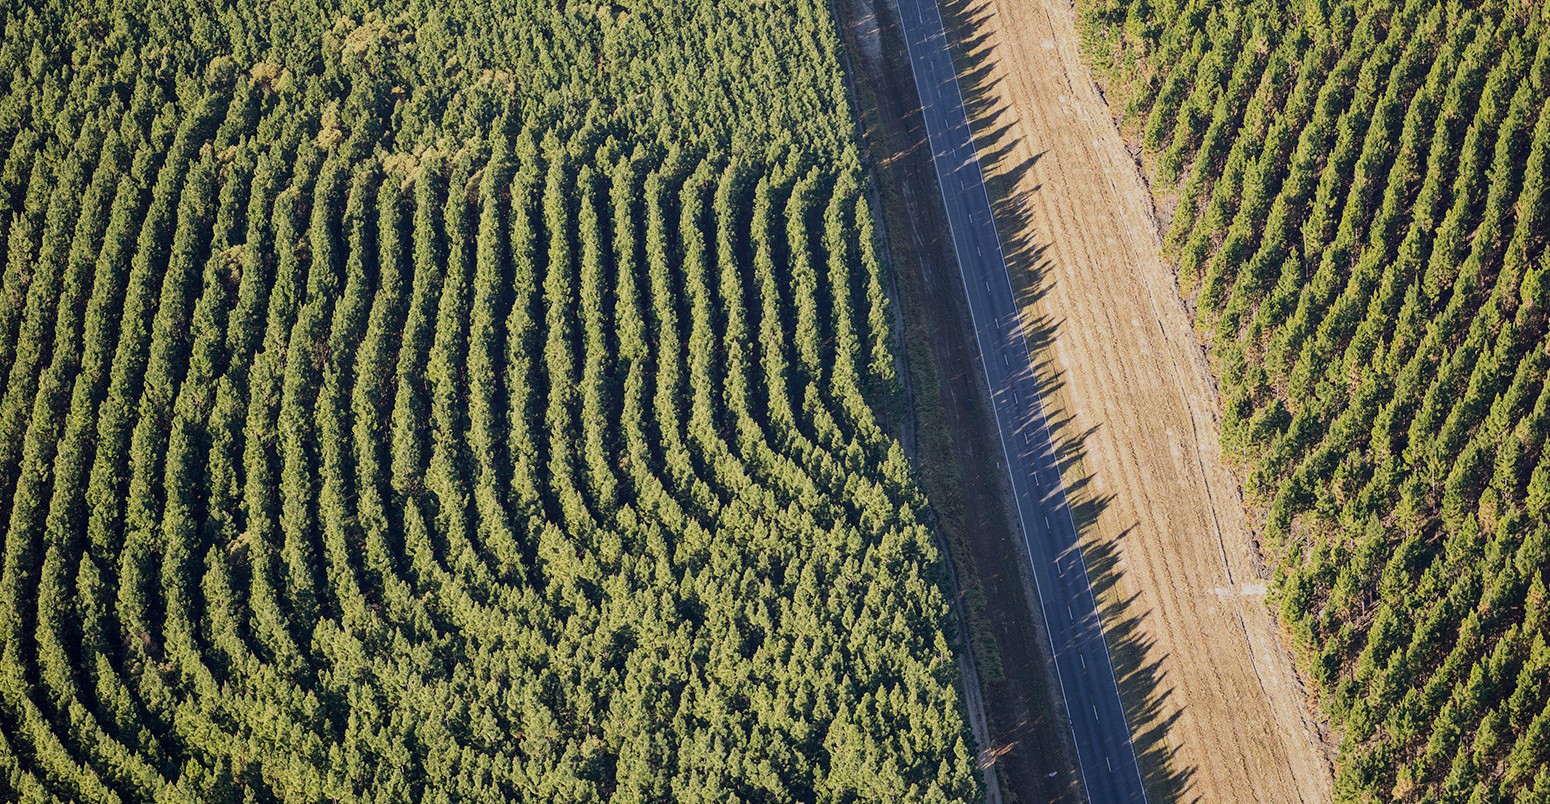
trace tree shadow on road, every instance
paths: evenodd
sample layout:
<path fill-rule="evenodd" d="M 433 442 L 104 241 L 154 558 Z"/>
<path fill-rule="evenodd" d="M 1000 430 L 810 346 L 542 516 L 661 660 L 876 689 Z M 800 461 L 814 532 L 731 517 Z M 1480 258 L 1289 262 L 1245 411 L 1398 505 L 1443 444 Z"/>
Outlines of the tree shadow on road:
<path fill-rule="evenodd" d="M 1081 429 L 1070 415 L 1056 414 L 1046 421 L 1060 467 L 1072 516 L 1082 540 L 1084 561 L 1099 605 L 1106 639 L 1148 794 L 1154 801 L 1194 800 L 1193 767 L 1182 765 L 1167 737 L 1182 711 L 1168 702 L 1173 688 L 1167 677 L 1167 654 L 1157 655 L 1143 625 L 1151 613 L 1121 587 L 1121 545 L 1140 523 L 1131 523 L 1116 535 L 1107 538 L 1098 521 L 1114 497 L 1103 493 L 1085 465 L 1086 443 L 1102 425 Z M 1049 400 L 1066 382 L 1053 347 L 1063 320 L 1032 310 L 1055 285 L 1048 245 L 1038 239 L 1049 234 L 1033 231 L 1030 208 L 1041 187 L 1027 185 L 1028 175 L 1043 154 L 1020 159 L 1023 144 L 996 89 L 993 60 L 998 57 L 986 25 L 991 12 L 986 0 L 940 0 L 952 43 L 961 86 L 997 220 L 1004 255 L 1023 316 L 1024 335 L 1034 358 L 1032 371 L 1042 399 Z"/>
<path fill-rule="evenodd" d="M 1085 469 L 1086 443 L 1102 426 L 1080 427 L 1072 416 L 1052 416 L 1045 421 L 1060 469 L 1067 505 L 1082 542 L 1083 559 L 1099 607 L 1105 639 L 1122 696 L 1127 719 L 1148 795 L 1155 801 L 1193 801 L 1193 766 L 1180 764 L 1176 749 L 1167 741 L 1170 729 L 1183 712 L 1167 703 L 1173 691 L 1166 672 L 1167 654 L 1155 654 L 1155 645 L 1143 626 L 1150 612 L 1121 587 L 1120 546 L 1136 527 L 1135 522 L 1113 537 L 1105 537 L 1098 522 L 1114 498 L 1099 489 L 1095 477 Z M 1060 323 L 1046 316 L 1024 316 L 1025 334 L 1036 359 L 1032 371 L 1044 400 L 1065 384 L 1064 373 L 1049 356 L 1049 349 Z M 1035 296 L 1048 291 L 1048 284 L 1030 289 L 1027 295 Z M 1033 428 L 1031 420 L 1022 426 Z"/>

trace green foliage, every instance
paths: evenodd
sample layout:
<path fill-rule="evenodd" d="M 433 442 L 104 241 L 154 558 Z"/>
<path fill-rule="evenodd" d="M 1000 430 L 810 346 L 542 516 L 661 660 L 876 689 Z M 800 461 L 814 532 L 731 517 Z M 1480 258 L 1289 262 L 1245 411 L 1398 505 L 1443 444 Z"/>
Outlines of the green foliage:
<path fill-rule="evenodd" d="M 1129 114 L 1156 160 L 1158 185 L 1178 194 L 1178 208 L 1166 239 L 1222 375 L 1225 448 L 1243 467 L 1249 499 L 1263 510 L 1281 610 L 1340 734 L 1337 795 L 1352 800 L 1540 800 L 1550 773 L 1550 691 L 1544 683 L 1545 585 L 1550 578 L 1550 464 L 1544 271 L 1550 263 L 1550 40 L 1547 17 L 1532 3 L 1401 0 L 1318 2 L 1082 0 L 1088 48 L 1114 77 L 1129 66 Z"/>
<path fill-rule="evenodd" d="M 871 405 L 896 382 L 886 282 L 839 69 L 837 29 L 824 2 L 735 3 L 342 2 L 299 9 L 262 2 L 56 2 L 8 5 L 0 61 L 0 443 L 0 797 L 7 800 L 202 801 L 966 800 L 978 793 L 924 499 Z"/>

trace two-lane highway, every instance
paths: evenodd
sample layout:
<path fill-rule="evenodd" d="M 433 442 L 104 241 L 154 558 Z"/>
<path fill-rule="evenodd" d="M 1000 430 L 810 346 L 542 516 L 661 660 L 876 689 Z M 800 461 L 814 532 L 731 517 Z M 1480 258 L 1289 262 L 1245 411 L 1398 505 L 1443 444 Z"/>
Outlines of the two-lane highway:
<path fill-rule="evenodd" d="M 1093 802 L 1145 802 L 1143 784 L 1091 588 L 1042 407 L 1032 359 L 1023 332 L 943 24 L 936 0 L 897 0 L 955 250 L 967 296 L 1025 542 L 1028 549 L 1085 790 Z"/>

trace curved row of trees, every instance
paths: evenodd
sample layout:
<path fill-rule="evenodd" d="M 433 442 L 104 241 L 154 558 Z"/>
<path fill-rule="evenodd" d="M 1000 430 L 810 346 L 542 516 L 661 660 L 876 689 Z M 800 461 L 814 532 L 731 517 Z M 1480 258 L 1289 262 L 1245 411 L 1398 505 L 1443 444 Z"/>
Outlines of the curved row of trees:
<path fill-rule="evenodd" d="M 895 381 L 884 276 L 839 77 L 834 24 L 822 2 L 573 5 L 391 2 L 282 16 L 270 3 L 54 3 L 8 7 L 0 61 L 0 647 L 0 798 L 41 801 L 967 800 L 977 793 L 926 506 L 901 451 L 871 412 Z"/>
<path fill-rule="evenodd" d="M 1543 7 L 1533 3 L 1414 0 L 1207 3 L 1190 0 L 1083 2 L 1090 48 L 1102 63 L 1137 68 L 1127 107 L 1159 178 L 1179 196 L 1166 241 L 1215 358 L 1224 397 L 1223 441 L 1244 469 L 1246 491 L 1263 512 L 1280 608 L 1341 739 L 1336 792 L 1344 799 L 1539 801 L 1550 797 L 1550 606 L 1546 588 L 1550 565 L 1550 339 L 1550 39 Z"/>

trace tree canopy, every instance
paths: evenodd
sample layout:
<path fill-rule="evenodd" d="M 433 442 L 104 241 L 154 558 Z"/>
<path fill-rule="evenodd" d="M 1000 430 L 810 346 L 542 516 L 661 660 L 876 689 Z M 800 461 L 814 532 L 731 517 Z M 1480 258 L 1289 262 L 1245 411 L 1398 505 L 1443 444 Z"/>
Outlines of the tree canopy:
<path fill-rule="evenodd" d="M 828 5 L 816 0 L 564 3 L 386 0 L 330 2 L 54 0 L 7 5 L 0 53 L 0 606 L 0 798 L 37 801 L 964 800 L 978 794 L 928 512 L 901 451 L 872 414 L 894 380 L 887 298 Z"/>
<path fill-rule="evenodd" d="M 1081 0 L 1090 52 L 1118 78 L 1132 128 L 1142 141 L 1159 188 L 1178 201 L 1165 239 L 1222 383 L 1224 445 L 1241 466 L 1248 498 L 1260 511 L 1277 603 L 1340 740 L 1336 793 L 1346 800 L 1467 801 L 1550 800 L 1550 576 L 1550 351 L 1550 247 L 1550 11 L 1542 4 L 1502 0 L 1315 0 L 1291 4 L 1258 0 Z"/>

